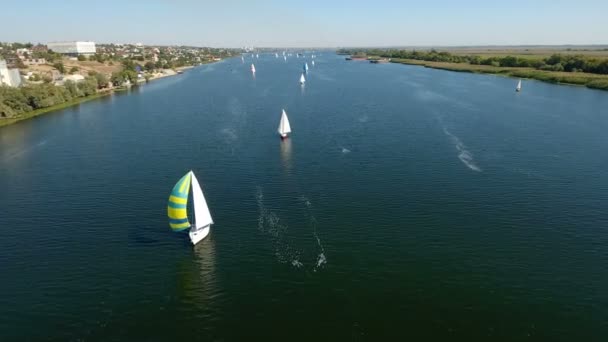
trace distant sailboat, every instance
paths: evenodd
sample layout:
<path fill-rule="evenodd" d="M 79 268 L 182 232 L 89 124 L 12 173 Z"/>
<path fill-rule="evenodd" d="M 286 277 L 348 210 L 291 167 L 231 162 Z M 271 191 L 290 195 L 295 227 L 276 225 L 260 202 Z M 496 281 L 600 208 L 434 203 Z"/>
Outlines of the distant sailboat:
<path fill-rule="evenodd" d="M 279 57 L 277 52 L 276 54 L 275 52 L 275 58 L 278 58 Z"/>
<path fill-rule="evenodd" d="M 251 67 L 251 71 L 254 75 L 256 72 L 256 70 L 254 65 L 252 62 Z"/>
<path fill-rule="evenodd" d="M 210 225 L 214 223 L 199 183 L 193 172 L 190 171 L 180 179 L 173 188 L 169 197 L 167 210 L 170 228 L 174 231 L 181 231 L 190 228 L 189 235 L 191 242 L 194 245 L 204 239 L 209 233 L 210 229 Z M 190 224 L 187 213 L 188 197 L 191 188 L 192 188 L 194 217 L 194 223 Z"/>
<path fill-rule="evenodd" d="M 311 62 L 312 67 L 313 66 L 315 66 L 315 62 L 313 59 Z"/>
<path fill-rule="evenodd" d="M 304 73 L 308 73 L 307 72 L 309 69 L 309 67 L 307 63 L 305 62 L 303 66 L 303 69 Z"/>
<path fill-rule="evenodd" d="M 304 74 L 305 73 L 302 73 L 300 79 L 300 81 L 299 79 L 301 85 L 304 85 L 306 81 Z"/>
<path fill-rule="evenodd" d="M 516 87 L 516 92 L 520 92 L 522 87 L 521 79 L 520 79 Z"/>
<path fill-rule="evenodd" d="M 242 63 L 244 63 L 244 58 L 245 57 L 241 56 Z"/>
<path fill-rule="evenodd" d="M 256 58 L 259 58 L 259 54 L 256 54 Z"/>
<path fill-rule="evenodd" d="M 289 121 L 286 113 L 284 109 L 283 108 L 279 125 L 278 130 L 277 130 L 281 137 L 281 139 L 283 139 L 287 138 L 288 134 L 291 133 L 291 129 Z"/>
<path fill-rule="evenodd" d="M 284 60 L 285 61 L 287 61 L 287 57 L 284 55 L 283 54 Z"/>

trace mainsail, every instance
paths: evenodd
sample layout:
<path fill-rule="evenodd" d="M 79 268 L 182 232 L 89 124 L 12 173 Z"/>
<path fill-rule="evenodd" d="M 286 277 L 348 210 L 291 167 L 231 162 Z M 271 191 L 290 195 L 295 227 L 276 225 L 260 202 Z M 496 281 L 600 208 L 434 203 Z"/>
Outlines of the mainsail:
<path fill-rule="evenodd" d="M 306 80 L 304 75 L 302 72 L 300 79 L 300 83 L 303 84 L 307 81 Z"/>
<path fill-rule="evenodd" d="M 193 197 L 194 211 L 194 225 L 197 229 L 213 224 L 213 221 L 201 188 L 199 183 L 196 177 L 192 171 L 190 173 L 192 178 L 191 182 L 192 186 Z"/>
<path fill-rule="evenodd" d="M 169 197 L 167 209 L 170 227 L 174 231 L 179 231 L 187 229 L 191 226 L 188 220 L 187 211 L 188 194 L 189 194 L 191 179 L 191 172 L 189 172 L 179 180 L 173 188 Z"/>

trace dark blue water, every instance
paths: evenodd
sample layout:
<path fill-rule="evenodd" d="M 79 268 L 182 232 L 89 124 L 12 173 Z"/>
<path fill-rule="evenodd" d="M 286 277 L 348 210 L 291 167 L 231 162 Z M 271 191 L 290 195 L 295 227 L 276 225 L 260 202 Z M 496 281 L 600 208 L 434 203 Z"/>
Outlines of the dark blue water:
<path fill-rule="evenodd" d="M 524 80 L 522 93 L 513 92 L 517 80 L 501 77 L 448 72 L 412 66 L 345 62 L 341 56 L 322 54 L 310 70 L 305 88 L 298 84 L 303 58 L 285 61 L 266 55 L 255 60 L 257 74 L 254 79 L 249 71 L 251 59 L 235 59 L 195 68 L 180 76 L 155 81 L 143 87 L 0 129 L 0 340 L 12 340 L 288 340 L 509 340 L 605 340 L 608 328 L 608 92 Z M 186 235 L 169 231 L 165 205 L 173 184 L 191 168 L 201 182 L 215 222 L 210 237 L 192 249 Z M 282 108 L 288 112 L 294 134 L 282 143 L 276 132 Z"/>

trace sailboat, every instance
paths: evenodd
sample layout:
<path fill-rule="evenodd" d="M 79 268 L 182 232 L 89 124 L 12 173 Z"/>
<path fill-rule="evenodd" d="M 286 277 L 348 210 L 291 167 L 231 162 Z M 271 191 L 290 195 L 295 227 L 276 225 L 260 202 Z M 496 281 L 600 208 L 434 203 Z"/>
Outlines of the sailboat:
<path fill-rule="evenodd" d="M 284 61 L 287 61 L 287 58 L 284 54 L 283 58 L 284 56 Z"/>
<path fill-rule="evenodd" d="M 520 79 L 516 87 L 516 92 L 520 92 L 521 90 L 522 85 L 521 83 L 521 79 Z"/>
<path fill-rule="evenodd" d="M 256 54 L 256 58 L 259 58 L 259 54 Z"/>
<path fill-rule="evenodd" d="M 275 58 L 278 58 L 278 53 L 275 53 Z"/>
<path fill-rule="evenodd" d="M 244 63 L 244 58 L 245 57 L 241 56 L 242 63 Z"/>
<path fill-rule="evenodd" d="M 300 79 L 300 81 L 299 79 L 301 85 L 304 85 L 306 81 L 304 74 L 305 73 L 302 73 Z"/>
<path fill-rule="evenodd" d="M 195 245 L 206 237 L 209 233 L 210 229 L 210 225 L 214 223 L 209 210 L 200 185 L 196 177 L 192 171 L 190 171 L 178 181 L 173 188 L 169 197 L 167 209 L 170 227 L 174 231 L 181 231 L 190 228 L 189 235 L 192 244 Z M 194 215 L 194 223 L 190 224 L 187 212 L 188 196 L 191 188 L 192 188 Z"/>
<path fill-rule="evenodd" d="M 281 137 L 281 139 L 285 139 L 290 132 L 291 134 L 291 130 L 289 121 L 286 113 L 284 109 L 283 108 L 279 125 L 277 130 Z"/>
<path fill-rule="evenodd" d="M 304 73 L 308 73 L 307 72 L 309 68 L 307 62 L 305 62 L 303 66 L 303 69 Z"/>
<path fill-rule="evenodd" d="M 254 75 L 256 71 L 256 70 L 254 65 L 252 62 L 251 67 L 251 71 Z"/>
<path fill-rule="evenodd" d="M 311 65 L 314 66 L 315 66 L 315 62 L 316 61 L 312 60 Z"/>

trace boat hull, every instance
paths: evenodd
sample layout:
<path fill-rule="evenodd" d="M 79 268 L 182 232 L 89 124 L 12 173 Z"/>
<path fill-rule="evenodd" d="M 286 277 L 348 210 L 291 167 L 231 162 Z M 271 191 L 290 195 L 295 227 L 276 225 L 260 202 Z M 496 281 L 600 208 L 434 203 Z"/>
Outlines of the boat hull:
<path fill-rule="evenodd" d="M 280 134 L 281 140 L 284 140 L 288 138 L 288 135 L 286 134 Z"/>
<path fill-rule="evenodd" d="M 193 245 L 197 245 L 196 244 L 201 241 L 209 234 L 210 230 L 210 225 L 207 226 L 197 230 L 190 230 L 189 235 L 191 241 Z"/>

